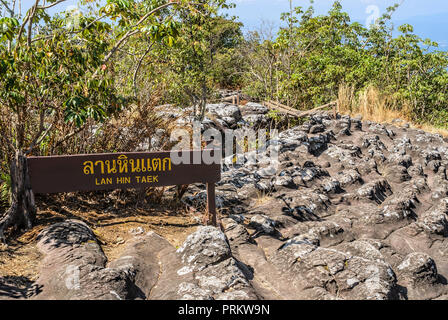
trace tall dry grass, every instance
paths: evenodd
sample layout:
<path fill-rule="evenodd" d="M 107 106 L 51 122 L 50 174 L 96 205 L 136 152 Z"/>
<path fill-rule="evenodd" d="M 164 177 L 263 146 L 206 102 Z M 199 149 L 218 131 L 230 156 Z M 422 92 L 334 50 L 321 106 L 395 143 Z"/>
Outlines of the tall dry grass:
<path fill-rule="evenodd" d="M 339 112 L 357 116 L 361 115 L 364 120 L 369 120 L 381 123 L 387 123 L 391 122 L 395 119 L 401 119 L 406 121 L 410 121 L 408 106 L 401 104 L 395 97 L 383 93 L 375 87 L 371 86 L 357 93 L 352 86 L 345 85 L 341 85 L 338 94 L 338 102 Z"/>
<path fill-rule="evenodd" d="M 347 114 L 353 116 L 361 116 L 363 120 L 368 120 L 380 123 L 391 123 L 397 119 L 407 122 L 412 128 L 421 129 L 433 133 L 440 134 L 444 136 L 448 136 L 448 130 L 436 127 L 428 123 L 424 124 L 420 124 L 414 123 L 411 119 L 411 109 L 409 104 L 399 100 L 392 95 L 384 93 L 376 87 L 370 86 L 360 92 L 356 92 L 353 86 L 343 84 L 339 87 L 338 96 L 338 111 L 342 114 Z"/>

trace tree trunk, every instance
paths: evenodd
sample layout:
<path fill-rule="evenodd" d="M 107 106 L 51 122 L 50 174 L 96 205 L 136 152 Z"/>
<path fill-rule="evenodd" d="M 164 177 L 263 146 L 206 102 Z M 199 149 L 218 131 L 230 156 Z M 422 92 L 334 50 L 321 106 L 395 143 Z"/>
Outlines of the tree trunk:
<path fill-rule="evenodd" d="M 17 151 L 15 156 L 11 164 L 11 168 L 10 172 L 11 176 L 11 189 L 12 199 L 11 206 L 0 219 L 0 241 L 6 242 L 5 241 L 4 233 L 7 228 L 12 227 L 29 229 L 31 228 L 36 215 L 36 209 L 34 197 L 31 187 L 28 171 L 27 160 L 22 151 Z"/>
<path fill-rule="evenodd" d="M 202 122 L 204 120 L 205 116 L 207 100 L 207 87 L 205 81 L 204 81 L 202 85 L 202 93 L 200 101 L 200 119 L 198 119 Z"/>

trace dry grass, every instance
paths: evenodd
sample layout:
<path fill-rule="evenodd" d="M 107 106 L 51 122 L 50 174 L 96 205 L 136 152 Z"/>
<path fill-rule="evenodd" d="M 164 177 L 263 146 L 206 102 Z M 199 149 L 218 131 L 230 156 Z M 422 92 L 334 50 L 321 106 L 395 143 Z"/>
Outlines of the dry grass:
<path fill-rule="evenodd" d="M 423 130 L 430 133 L 437 134 L 438 134 L 444 137 L 448 137 L 448 129 L 441 128 L 435 127 L 429 124 L 411 124 L 411 127 Z"/>
<path fill-rule="evenodd" d="M 348 114 L 354 116 L 361 116 L 363 120 L 368 120 L 380 123 L 392 123 L 394 120 L 399 119 L 409 124 L 411 128 L 420 129 L 432 133 L 444 136 L 448 136 L 448 130 L 446 129 L 436 127 L 430 124 L 417 124 L 411 121 L 410 117 L 407 115 L 411 114 L 409 106 L 401 104 L 395 97 L 383 93 L 378 89 L 374 87 L 369 87 L 357 94 L 354 91 L 353 87 L 346 85 L 341 85 L 338 94 L 338 111 L 343 114 Z"/>
<path fill-rule="evenodd" d="M 379 90 L 374 87 L 369 87 L 358 94 L 355 94 L 353 87 L 345 85 L 341 85 L 339 89 L 338 102 L 339 112 L 354 115 L 361 115 L 364 120 L 369 120 L 380 123 L 389 123 L 396 119 L 401 119 L 409 122 L 409 118 L 405 115 L 408 113 L 404 110 L 398 110 L 397 106 L 398 102 L 392 97 L 388 95 L 382 94 Z"/>
<path fill-rule="evenodd" d="M 257 197 L 255 205 L 258 206 L 262 205 L 271 201 L 274 199 L 271 195 L 272 194 L 260 192 Z"/>

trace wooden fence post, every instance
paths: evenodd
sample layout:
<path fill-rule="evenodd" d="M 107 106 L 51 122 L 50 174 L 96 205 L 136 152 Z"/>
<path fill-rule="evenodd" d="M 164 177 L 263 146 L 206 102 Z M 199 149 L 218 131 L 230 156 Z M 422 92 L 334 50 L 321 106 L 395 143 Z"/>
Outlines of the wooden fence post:
<path fill-rule="evenodd" d="M 337 112 L 338 106 L 338 102 L 336 102 L 333 106 L 333 110 L 334 118 L 336 121 L 337 117 Z"/>

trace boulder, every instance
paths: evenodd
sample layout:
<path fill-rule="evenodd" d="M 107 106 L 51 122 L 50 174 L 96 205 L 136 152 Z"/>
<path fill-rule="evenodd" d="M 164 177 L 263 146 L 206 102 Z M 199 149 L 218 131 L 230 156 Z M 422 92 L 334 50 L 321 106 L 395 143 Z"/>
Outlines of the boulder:
<path fill-rule="evenodd" d="M 397 280 L 394 272 L 390 266 L 386 263 L 349 255 L 338 250 L 322 248 L 312 244 L 298 242 L 280 248 L 277 254 L 272 259 L 273 264 L 274 263 L 285 272 L 291 272 L 294 276 L 297 282 L 303 282 L 302 287 L 309 293 L 309 299 L 315 299 L 319 298 L 320 294 L 324 293 L 325 299 L 333 298 L 369 300 L 384 300 L 397 298 Z M 317 296 L 316 292 L 321 292 Z"/>
<path fill-rule="evenodd" d="M 43 230 L 38 237 L 38 248 L 45 256 L 41 264 L 39 277 L 36 281 L 36 285 L 41 288 L 40 293 L 32 298 L 39 299 L 84 300 L 113 300 L 136 299 L 144 297 L 134 283 L 135 271 L 131 268 L 106 268 L 106 258 L 91 229 L 84 222 L 73 220 L 67 220 L 60 223 L 55 224 Z"/>
<path fill-rule="evenodd" d="M 267 113 L 268 113 L 269 109 L 264 106 L 258 103 L 250 102 L 247 103 L 247 104 L 241 107 L 241 111 L 243 115 L 263 115 Z"/>
<path fill-rule="evenodd" d="M 436 265 L 434 260 L 428 255 L 424 253 L 419 252 L 415 252 L 406 256 L 400 265 L 398 265 L 397 270 L 399 278 L 407 285 L 413 287 L 421 285 L 432 285 L 438 281 L 438 274 Z"/>
<path fill-rule="evenodd" d="M 237 300 L 249 300 L 257 298 L 256 294 L 246 277 L 241 264 L 232 256 L 229 244 L 227 238 L 223 232 L 213 227 L 201 227 L 187 238 L 184 243 L 177 251 L 180 256 L 182 261 L 186 266 L 177 272 L 193 273 L 193 281 L 180 283 L 178 287 L 178 294 L 182 295 L 181 299 L 214 299 Z"/>
<path fill-rule="evenodd" d="M 177 251 L 181 256 L 182 262 L 193 267 L 194 270 L 201 270 L 209 266 L 230 258 L 231 254 L 230 247 L 225 234 L 213 227 L 207 226 L 205 227 L 201 227 L 195 232 L 187 237 L 187 238 L 181 247 Z"/>
<path fill-rule="evenodd" d="M 220 103 L 222 104 L 208 104 L 206 107 L 207 111 L 212 114 L 224 119 L 224 118 L 228 118 L 234 119 L 235 123 L 242 119 L 241 111 L 240 110 L 238 106 L 224 103 Z"/>
<path fill-rule="evenodd" d="M 446 236 L 448 235 L 448 222 L 447 218 L 448 210 L 448 198 L 445 198 L 440 201 L 440 203 L 431 210 L 424 213 L 419 219 L 420 220 L 416 223 L 427 232 L 431 234 Z"/>

